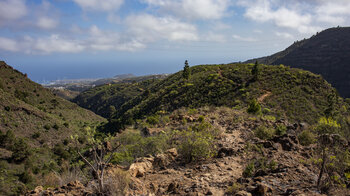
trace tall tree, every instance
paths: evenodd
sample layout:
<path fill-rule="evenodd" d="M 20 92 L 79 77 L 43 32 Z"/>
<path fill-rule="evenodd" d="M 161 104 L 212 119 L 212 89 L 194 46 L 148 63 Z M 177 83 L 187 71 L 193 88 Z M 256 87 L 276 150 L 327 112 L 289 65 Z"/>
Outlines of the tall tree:
<path fill-rule="evenodd" d="M 183 71 L 183 78 L 187 80 L 190 78 L 191 73 L 190 68 L 188 63 L 188 59 L 187 61 L 186 59 Z"/>
<path fill-rule="evenodd" d="M 256 61 L 254 66 L 251 72 L 253 76 L 253 80 L 256 81 L 258 80 L 259 70 L 260 72 L 259 67 L 258 61 Z"/>

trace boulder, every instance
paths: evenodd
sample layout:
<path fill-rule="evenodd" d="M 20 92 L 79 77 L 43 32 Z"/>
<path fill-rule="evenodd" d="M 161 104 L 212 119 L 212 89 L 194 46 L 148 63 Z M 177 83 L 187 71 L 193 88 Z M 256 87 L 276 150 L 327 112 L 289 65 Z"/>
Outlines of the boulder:
<path fill-rule="evenodd" d="M 165 153 L 159 154 L 156 155 L 153 162 L 153 167 L 158 168 L 164 169 L 170 164 L 175 161 L 175 160 L 178 155 L 176 148 L 174 148 L 167 150 Z"/>
<path fill-rule="evenodd" d="M 227 148 L 223 147 L 219 149 L 217 156 L 218 158 L 222 158 L 227 156 L 231 156 L 235 154 L 235 152 L 233 148 Z"/>
<path fill-rule="evenodd" d="M 252 194 L 248 192 L 242 190 L 242 191 L 237 192 L 235 195 L 236 196 L 252 196 Z"/>
<path fill-rule="evenodd" d="M 299 143 L 297 137 L 293 135 L 284 135 L 282 136 L 278 136 L 273 138 L 272 140 L 276 143 L 282 144 L 281 145 L 283 150 L 288 151 L 296 150 L 300 147 L 298 145 Z"/>
<path fill-rule="evenodd" d="M 152 168 L 152 163 L 148 161 L 144 162 L 138 162 L 131 164 L 129 168 L 129 173 L 130 171 L 131 176 L 136 177 L 142 177 L 144 176 L 146 172 L 150 171 Z"/>

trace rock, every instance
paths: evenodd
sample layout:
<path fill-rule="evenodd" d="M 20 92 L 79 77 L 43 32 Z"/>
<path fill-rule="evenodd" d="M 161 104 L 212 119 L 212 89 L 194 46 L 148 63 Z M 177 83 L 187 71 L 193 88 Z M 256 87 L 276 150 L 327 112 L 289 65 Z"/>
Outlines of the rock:
<path fill-rule="evenodd" d="M 178 193 L 178 189 L 179 185 L 177 183 L 173 182 L 169 184 L 168 187 L 167 192 L 170 193 L 177 194 Z"/>
<path fill-rule="evenodd" d="M 136 177 L 142 177 L 144 176 L 146 172 L 150 171 L 152 168 L 152 162 L 148 161 L 143 161 L 145 162 L 138 162 L 134 163 L 129 167 L 129 171 L 131 175 L 131 176 Z"/>
<path fill-rule="evenodd" d="M 222 158 L 226 156 L 231 156 L 235 154 L 235 152 L 233 148 L 228 148 L 222 147 L 218 152 L 218 153 L 217 157 L 220 158 Z"/>
<path fill-rule="evenodd" d="M 178 155 L 176 148 L 173 148 L 168 150 L 163 154 L 157 154 L 155 158 L 154 159 L 153 163 L 153 167 L 158 168 L 164 169 L 170 164 L 175 161 L 175 160 Z"/>
<path fill-rule="evenodd" d="M 252 196 L 252 194 L 248 192 L 242 190 L 242 191 L 237 192 L 235 195 L 236 196 Z"/>
<path fill-rule="evenodd" d="M 281 136 L 278 136 L 273 138 L 273 141 L 282 145 L 282 149 L 286 151 L 290 151 L 298 149 L 299 147 L 298 145 L 299 143 L 296 136 L 292 135 L 285 135 Z"/>
<path fill-rule="evenodd" d="M 256 189 L 254 191 L 255 194 L 253 195 L 267 196 L 272 195 L 273 190 L 271 190 L 273 189 L 264 183 L 260 182 L 258 182 L 257 185 Z"/>
<path fill-rule="evenodd" d="M 178 155 L 177 149 L 176 148 L 172 148 L 166 151 L 166 153 L 167 153 L 173 156 L 173 157 L 177 157 Z"/>
<path fill-rule="evenodd" d="M 141 134 L 145 137 L 147 137 L 151 136 L 156 135 L 162 132 L 164 130 L 161 128 L 152 128 L 146 127 L 141 130 Z"/>

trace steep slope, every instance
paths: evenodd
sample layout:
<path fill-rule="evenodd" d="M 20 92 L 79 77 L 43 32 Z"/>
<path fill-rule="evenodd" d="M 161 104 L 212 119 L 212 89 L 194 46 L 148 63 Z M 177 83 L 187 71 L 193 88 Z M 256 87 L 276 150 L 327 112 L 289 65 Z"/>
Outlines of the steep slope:
<path fill-rule="evenodd" d="M 29 187 L 31 187 L 41 182 L 49 173 L 60 170 L 63 153 L 67 161 L 71 155 L 58 150 L 64 149 L 63 144 L 68 143 L 70 135 L 77 134 L 83 139 L 84 134 L 84 127 L 88 125 L 95 126 L 105 121 L 105 119 L 75 104 L 56 96 L 49 90 L 34 82 L 27 78 L 26 74 L 23 74 L 1 61 L 0 66 L 0 138 L 1 142 L 0 147 L 0 177 L 1 181 L 0 186 L 0 192 L 6 195 L 19 194 Z"/>
<path fill-rule="evenodd" d="M 80 106 L 84 108 L 88 109 L 106 118 L 108 118 L 125 103 L 144 92 L 149 85 L 156 80 L 148 80 L 146 81 L 137 83 L 127 82 L 122 82 L 115 84 L 110 84 L 98 86 L 83 92 L 76 97 L 72 101 L 76 103 Z"/>
<path fill-rule="evenodd" d="M 270 56 L 250 60 L 246 63 L 251 63 L 257 60 L 261 63 L 276 65 L 282 64 L 311 71 L 311 72 L 322 75 L 323 77 L 337 89 L 341 96 L 346 97 L 350 97 L 350 57 L 349 53 L 350 49 L 350 27 L 339 27 L 325 30 L 308 39 L 296 42 L 285 50 Z"/>
<path fill-rule="evenodd" d="M 98 122 L 104 121 L 102 117 L 96 115 L 90 111 L 81 108 L 75 104 L 54 95 L 51 91 L 44 88 L 40 85 L 33 82 L 24 75 L 3 62 L 0 62 L 0 87 L 1 99 L 0 103 L 2 120 L 0 126 L 1 131 L 13 130 L 18 135 L 29 137 L 36 131 L 43 132 L 43 135 L 48 135 L 56 137 L 61 137 L 60 133 L 52 135 L 52 132 L 68 133 L 81 128 L 83 123 Z"/>
<path fill-rule="evenodd" d="M 254 81 L 251 71 L 254 64 L 228 64 L 226 65 L 206 65 L 191 67 L 192 74 L 189 80 L 182 79 L 182 71 L 174 74 L 163 80 L 156 82 L 150 86 L 149 90 L 126 103 L 114 114 L 114 120 L 109 121 L 110 129 L 119 125 L 128 124 L 133 120 L 142 118 L 154 114 L 159 111 L 165 111 L 169 112 L 182 107 L 198 108 L 204 106 L 225 106 L 239 108 L 246 108 L 252 99 L 257 99 L 263 107 L 263 111 L 275 116 L 277 118 L 287 118 L 293 121 L 307 122 L 311 124 L 316 122 L 323 113 L 328 105 L 327 96 L 333 92 L 333 88 L 318 75 L 310 73 L 310 72 L 283 66 L 272 66 L 260 65 L 260 72 L 257 81 Z"/>

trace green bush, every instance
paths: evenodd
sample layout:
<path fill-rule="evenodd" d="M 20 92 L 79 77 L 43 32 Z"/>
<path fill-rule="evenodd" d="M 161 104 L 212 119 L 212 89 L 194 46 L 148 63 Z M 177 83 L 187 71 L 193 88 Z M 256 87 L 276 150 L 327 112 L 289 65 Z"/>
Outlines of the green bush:
<path fill-rule="evenodd" d="M 254 132 L 255 136 L 261 139 L 268 140 L 268 139 L 272 139 L 275 135 L 276 133 L 275 129 L 271 128 L 268 128 L 264 126 L 259 126 L 258 128 L 254 130 Z"/>
<path fill-rule="evenodd" d="M 245 168 L 242 175 L 244 176 L 242 177 L 253 177 L 255 173 L 255 167 L 254 162 L 250 162 Z"/>
<path fill-rule="evenodd" d="M 20 163 L 27 159 L 30 155 L 31 154 L 29 145 L 28 145 L 24 139 L 20 138 L 19 140 L 18 138 L 14 145 L 12 151 L 13 152 L 11 157 L 11 161 L 12 160 L 17 163 Z"/>
<path fill-rule="evenodd" d="M 49 124 L 45 124 L 47 125 L 44 125 L 44 129 L 48 130 L 52 128 L 51 127 Z"/>
<path fill-rule="evenodd" d="M 178 139 L 179 145 L 178 143 L 179 154 L 181 155 L 185 162 L 189 162 L 202 160 L 213 157 L 215 155 L 216 151 L 215 152 L 214 138 L 217 134 L 217 130 L 211 130 L 211 127 L 208 127 L 208 123 L 204 122 L 187 130 L 178 133 Z"/>
<path fill-rule="evenodd" d="M 159 123 L 159 116 L 157 115 L 153 115 L 155 116 L 151 116 L 147 117 L 146 122 L 150 124 L 151 125 L 155 125 Z"/>
<path fill-rule="evenodd" d="M 205 118 L 204 117 L 203 115 L 200 115 L 198 119 L 199 122 L 203 122 Z"/>
<path fill-rule="evenodd" d="M 307 146 L 315 142 L 316 138 L 315 134 L 314 134 L 309 130 L 305 130 L 303 131 L 298 135 L 298 139 L 300 143 L 301 144 L 305 146 Z"/>
<path fill-rule="evenodd" d="M 287 127 L 284 125 L 277 125 L 276 130 L 275 128 L 275 133 L 280 136 L 285 135 L 287 130 Z"/>
<path fill-rule="evenodd" d="M 232 185 L 227 188 L 226 193 L 230 195 L 236 194 L 238 192 L 242 189 L 242 185 L 238 183 L 233 183 Z"/>
<path fill-rule="evenodd" d="M 54 124 L 52 128 L 56 129 L 57 131 L 59 129 L 59 125 L 58 124 Z"/>
<path fill-rule="evenodd" d="M 127 165 L 132 163 L 135 159 L 139 157 L 143 157 L 147 155 L 154 155 L 158 153 L 162 152 L 169 148 L 169 138 L 167 134 L 163 133 L 155 136 L 145 137 L 142 136 L 139 131 L 126 131 L 119 136 L 118 141 L 123 145 L 118 149 L 122 149 L 115 153 L 114 153 L 112 158 L 111 163 L 118 164 Z"/>
<path fill-rule="evenodd" d="M 263 114 L 268 114 L 272 111 L 270 109 L 266 108 L 265 107 L 262 111 Z"/>
<path fill-rule="evenodd" d="M 38 131 L 34 133 L 33 132 L 32 138 L 35 139 L 39 138 L 41 135 L 42 134 Z"/>
<path fill-rule="evenodd" d="M 260 114 L 261 112 L 261 107 L 257 100 L 255 99 L 253 99 L 250 103 L 248 107 L 247 112 L 253 114 Z"/>

